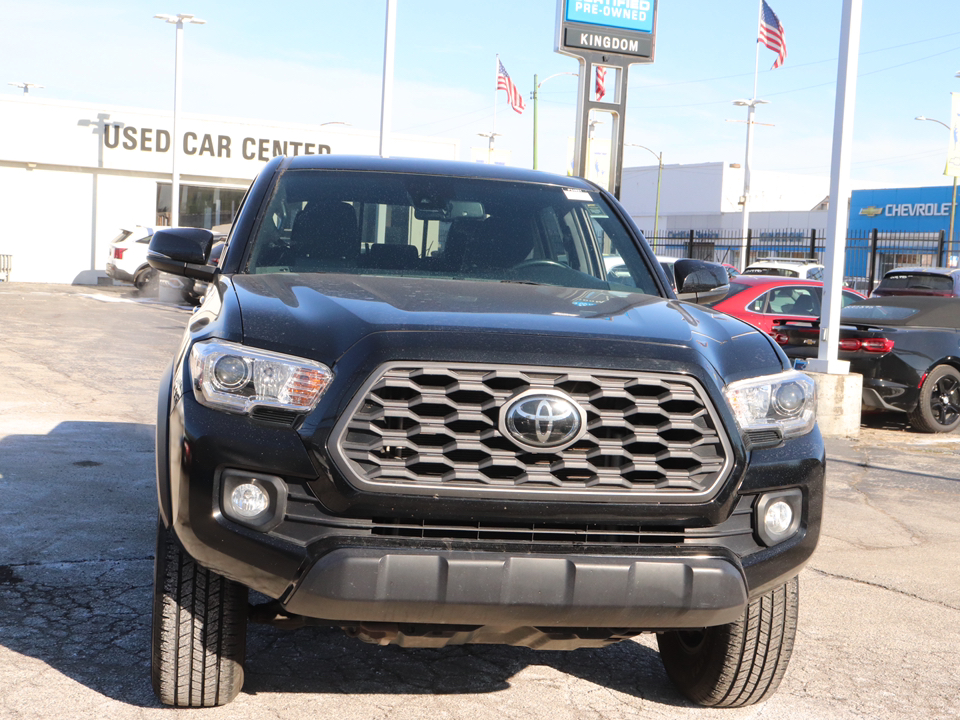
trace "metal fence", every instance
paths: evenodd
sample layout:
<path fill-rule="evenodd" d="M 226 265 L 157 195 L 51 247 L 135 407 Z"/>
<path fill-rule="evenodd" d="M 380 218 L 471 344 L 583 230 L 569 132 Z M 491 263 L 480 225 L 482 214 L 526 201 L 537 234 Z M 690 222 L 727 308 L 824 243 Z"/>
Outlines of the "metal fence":
<path fill-rule="evenodd" d="M 6 254 L 0 254 L 0 276 L 0 280 L 9 281 L 12 270 L 12 255 Z"/>
<path fill-rule="evenodd" d="M 807 258 L 822 263 L 825 249 L 825 234 L 823 230 L 749 230 L 745 239 L 740 231 L 702 230 L 674 231 L 646 238 L 658 256 L 694 258 L 730 264 L 742 269 L 754 261 L 775 257 L 790 258 Z M 895 267 L 912 266 L 945 266 L 950 264 L 944 230 L 937 233 L 886 233 L 874 230 L 847 234 L 844 252 L 845 264 L 844 270 L 845 286 L 867 293 L 873 288 L 885 272 Z"/>

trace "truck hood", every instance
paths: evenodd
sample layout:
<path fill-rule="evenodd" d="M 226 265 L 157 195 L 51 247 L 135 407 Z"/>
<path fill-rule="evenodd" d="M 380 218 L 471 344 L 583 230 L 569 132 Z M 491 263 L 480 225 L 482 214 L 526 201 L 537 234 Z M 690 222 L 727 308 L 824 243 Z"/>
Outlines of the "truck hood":
<path fill-rule="evenodd" d="M 710 366 L 726 381 L 780 371 L 786 364 L 785 357 L 765 335 L 749 325 L 724 314 L 692 304 L 636 293 L 512 283 L 335 274 L 284 274 L 234 275 L 230 278 L 239 303 L 245 344 L 311 358 L 332 365 L 355 344 L 376 333 L 444 333 L 452 345 L 462 350 L 515 336 L 520 347 L 525 338 L 537 338 L 539 348 L 569 348 L 568 339 L 598 343 L 613 350 L 606 367 L 636 367 L 636 358 L 674 356 L 679 360 Z"/>

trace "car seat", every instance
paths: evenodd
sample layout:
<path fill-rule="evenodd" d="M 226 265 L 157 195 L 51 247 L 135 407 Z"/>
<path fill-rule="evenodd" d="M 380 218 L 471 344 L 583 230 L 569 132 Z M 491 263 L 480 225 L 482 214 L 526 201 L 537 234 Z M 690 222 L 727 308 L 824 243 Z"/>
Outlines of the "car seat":
<path fill-rule="evenodd" d="M 360 238 L 355 211 L 351 205 L 337 201 L 330 202 L 312 201 L 295 218 L 291 234 L 290 244 L 284 254 L 284 264 L 294 271 L 334 270 L 344 268 L 355 268 L 360 254 Z"/>

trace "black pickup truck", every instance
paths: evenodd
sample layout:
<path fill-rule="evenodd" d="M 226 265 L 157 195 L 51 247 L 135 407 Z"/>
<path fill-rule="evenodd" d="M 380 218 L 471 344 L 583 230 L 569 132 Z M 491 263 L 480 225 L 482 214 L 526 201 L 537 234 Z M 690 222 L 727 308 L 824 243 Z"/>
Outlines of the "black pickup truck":
<path fill-rule="evenodd" d="M 244 199 L 218 268 L 207 264 L 213 236 L 200 228 L 158 231 L 149 246 L 152 267 L 211 284 L 160 387 L 157 429 L 158 530 L 153 611 L 153 686 L 163 703 L 179 706 L 224 705 L 242 689 L 247 621 L 331 624 L 366 642 L 417 647 L 493 642 L 556 650 L 602 646 L 655 632 L 668 675 L 691 700 L 704 705 L 740 706 L 763 700 L 776 690 L 788 664 L 796 629 L 799 572 L 817 545 L 823 496 L 824 448 L 815 420 L 815 388 L 765 333 L 698 304 L 722 296 L 727 275 L 696 259 L 676 262 L 676 296 L 641 233 L 612 195 L 583 180 L 515 169 L 422 160 L 315 156 L 275 159 L 264 167 Z M 621 272 L 608 277 L 603 260 L 614 255 Z M 248 605 L 250 588 L 270 601 Z"/>

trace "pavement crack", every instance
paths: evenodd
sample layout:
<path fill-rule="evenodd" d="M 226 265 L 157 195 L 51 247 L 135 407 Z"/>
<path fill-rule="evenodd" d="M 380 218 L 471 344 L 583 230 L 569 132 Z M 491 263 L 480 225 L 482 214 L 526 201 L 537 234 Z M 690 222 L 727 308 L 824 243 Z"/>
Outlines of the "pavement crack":
<path fill-rule="evenodd" d="M 139 557 L 87 559 L 69 560 L 39 561 L 30 561 L 19 563 L 7 563 L 1 566 L 9 569 L 36 567 L 53 567 L 63 565 L 90 565 L 106 563 L 122 563 L 129 562 L 154 561 L 153 555 Z"/>
<path fill-rule="evenodd" d="M 928 598 L 914 593 L 908 592 L 892 586 L 860 579 L 844 575 L 829 572 L 813 567 L 808 567 L 809 571 L 816 573 L 822 576 L 834 579 L 850 581 L 857 584 L 884 590 L 906 597 L 914 599 L 950 610 L 960 610 L 960 606 L 951 605 L 951 604 L 937 600 Z"/>

